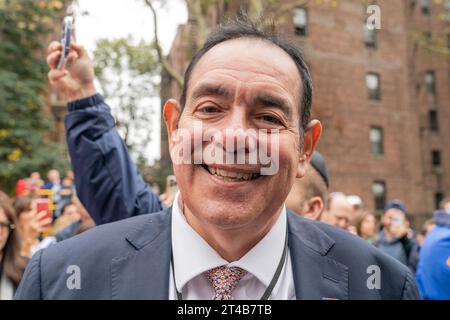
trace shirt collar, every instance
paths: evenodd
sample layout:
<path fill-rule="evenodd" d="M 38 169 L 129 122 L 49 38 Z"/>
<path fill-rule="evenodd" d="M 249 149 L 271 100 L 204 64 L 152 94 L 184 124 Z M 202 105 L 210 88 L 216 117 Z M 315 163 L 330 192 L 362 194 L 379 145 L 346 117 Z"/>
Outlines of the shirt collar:
<path fill-rule="evenodd" d="M 177 193 L 172 206 L 172 246 L 174 263 L 175 279 L 177 290 L 181 292 L 182 288 L 192 279 L 204 272 L 210 269 L 223 265 L 237 266 L 244 269 L 256 277 L 264 286 L 268 287 L 277 268 L 282 255 L 285 243 L 287 219 L 286 209 L 283 207 L 282 211 L 276 222 L 268 233 L 248 252 L 239 260 L 229 263 L 218 254 L 187 222 L 182 211 L 178 205 L 179 193 Z"/>

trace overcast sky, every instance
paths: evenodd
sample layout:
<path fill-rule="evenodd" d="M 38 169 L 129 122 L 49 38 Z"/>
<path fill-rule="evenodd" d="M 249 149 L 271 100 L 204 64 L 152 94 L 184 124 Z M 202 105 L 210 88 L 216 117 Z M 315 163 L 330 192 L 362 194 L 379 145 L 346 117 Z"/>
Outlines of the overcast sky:
<path fill-rule="evenodd" d="M 150 42 L 153 37 L 153 23 L 151 11 L 143 4 L 144 0 L 78 0 L 76 24 L 76 32 L 77 42 L 85 46 L 88 50 L 91 56 L 94 49 L 96 40 L 102 38 L 107 38 L 111 39 L 125 37 L 131 34 L 137 42 L 142 39 Z M 166 0 L 157 2 L 159 36 L 163 50 L 167 53 L 169 50 L 179 24 L 187 22 L 187 11 L 183 0 Z M 150 160 L 159 157 L 160 151 L 160 103 L 159 99 L 154 99 L 152 108 L 156 111 L 154 119 L 152 137 L 152 142 L 146 152 Z M 160 8 L 158 4 L 164 2 L 164 7 Z M 85 11 L 89 13 L 86 15 L 79 15 Z"/>

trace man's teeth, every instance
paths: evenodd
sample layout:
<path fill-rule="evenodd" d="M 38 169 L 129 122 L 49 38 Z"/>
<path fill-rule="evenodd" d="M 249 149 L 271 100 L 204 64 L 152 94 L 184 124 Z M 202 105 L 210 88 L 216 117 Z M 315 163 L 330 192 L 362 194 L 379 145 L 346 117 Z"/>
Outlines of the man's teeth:
<path fill-rule="evenodd" d="M 228 171 L 220 169 L 207 166 L 208 171 L 212 174 L 226 179 L 227 180 L 250 180 L 255 178 L 259 176 L 259 174 L 257 173 L 248 173 L 238 172 Z"/>

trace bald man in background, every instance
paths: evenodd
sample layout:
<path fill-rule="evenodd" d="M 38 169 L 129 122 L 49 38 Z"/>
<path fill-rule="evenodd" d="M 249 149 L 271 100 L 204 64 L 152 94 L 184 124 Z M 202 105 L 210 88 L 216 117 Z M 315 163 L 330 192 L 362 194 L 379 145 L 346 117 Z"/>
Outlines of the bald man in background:
<path fill-rule="evenodd" d="M 347 197 L 344 193 L 338 192 L 334 192 L 329 195 L 326 207 L 321 217 L 321 221 L 329 224 L 334 225 L 342 229 L 349 231 L 354 234 L 356 234 L 356 230 L 354 228 L 351 224 L 351 220 L 353 216 L 353 207 L 348 201 Z"/>

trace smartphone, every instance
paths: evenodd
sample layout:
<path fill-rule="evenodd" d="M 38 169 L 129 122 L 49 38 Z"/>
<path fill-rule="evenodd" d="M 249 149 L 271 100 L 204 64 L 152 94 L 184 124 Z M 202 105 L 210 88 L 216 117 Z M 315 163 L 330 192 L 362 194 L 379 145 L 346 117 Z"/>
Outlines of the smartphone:
<path fill-rule="evenodd" d="M 64 68 L 66 64 L 68 55 L 70 50 L 70 46 L 71 36 L 73 29 L 73 17 L 71 16 L 66 16 L 63 21 L 63 23 L 60 40 L 62 45 L 62 49 L 61 56 L 59 60 L 57 68 L 60 70 Z"/>
<path fill-rule="evenodd" d="M 41 220 L 48 218 L 52 218 L 52 212 L 50 208 L 50 203 L 49 199 L 45 198 L 39 198 L 35 200 L 36 202 L 36 213 L 39 213 L 43 211 L 46 212 L 45 216 L 40 219 Z M 51 227 L 51 223 L 49 223 L 49 224 L 44 227 Z"/>

